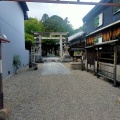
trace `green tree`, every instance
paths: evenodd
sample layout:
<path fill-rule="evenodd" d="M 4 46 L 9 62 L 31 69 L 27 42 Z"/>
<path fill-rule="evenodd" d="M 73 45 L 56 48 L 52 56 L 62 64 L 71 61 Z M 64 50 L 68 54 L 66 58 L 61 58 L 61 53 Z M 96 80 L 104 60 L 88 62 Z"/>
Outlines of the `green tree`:
<path fill-rule="evenodd" d="M 33 33 L 32 35 L 32 31 L 36 31 L 43 32 L 45 31 L 44 26 L 42 23 L 43 22 L 38 21 L 38 19 L 36 18 L 30 18 L 26 21 L 25 22 L 25 45 L 26 49 L 31 50 L 31 46 L 33 46 L 34 38 Z"/>
<path fill-rule="evenodd" d="M 30 34 L 25 33 L 25 47 L 27 50 L 31 50 L 31 46 L 33 46 L 34 38 L 34 36 Z"/>
<path fill-rule="evenodd" d="M 41 21 L 42 23 L 46 21 L 48 18 L 49 20 L 49 18 L 48 14 L 44 13 L 46 14 L 43 14 Z"/>
<path fill-rule="evenodd" d="M 52 16 L 44 22 L 43 22 L 45 29 L 46 32 L 69 32 L 69 34 L 72 34 L 73 30 L 72 26 L 68 20 L 68 18 L 66 18 L 64 19 L 59 16 L 55 15 Z"/>
<path fill-rule="evenodd" d="M 54 15 L 48 19 L 44 22 L 43 22 L 45 29 L 46 32 L 62 32 L 62 28 L 61 24 L 63 20 L 61 17 Z"/>
<path fill-rule="evenodd" d="M 42 40 L 42 43 L 45 44 L 50 45 L 54 45 L 58 42 L 60 41 L 58 40 L 51 40 L 46 39 Z"/>
<path fill-rule="evenodd" d="M 74 31 L 73 30 L 72 26 L 69 21 L 67 17 L 64 19 L 59 16 L 55 15 L 52 16 L 43 22 L 44 28 L 45 26 L 45 31 L 48 32 L 68 32 L 68 36 L 71 36 L 69 35 L 73 34 Z M 57 43 L 59 41 L 53 40 L 43 40 L 42 43 L 51 44 L 53 45 Z"/>
<path fill-rule="evenodd" d="M 68 18 L 67 16 L 64 20 L 63 24 L 64 30 L 64 31 L 68 31 L 70 33 L 68 34 L 69 36 L 73 34 L 74 31 L 72 26 L 68 19 Z"/>
<path fill-rule="evenodd" d="M 29 20 L 25 21 L 25 33 L 31 34 L 31 31 L 40 31 L 40 32 L 44 31 L 44 27 L 42 23 L 43 22 L 38 21 L 38 19 L 36 18 L 29 18 Z"/>

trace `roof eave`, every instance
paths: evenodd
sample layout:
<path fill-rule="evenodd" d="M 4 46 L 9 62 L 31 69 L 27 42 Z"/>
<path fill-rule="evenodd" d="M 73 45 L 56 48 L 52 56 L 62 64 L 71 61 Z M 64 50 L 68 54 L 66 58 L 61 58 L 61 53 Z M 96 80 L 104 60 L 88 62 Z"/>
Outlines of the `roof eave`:
<path fill-rule="evenodd" d="M 68 36 L 68 41 L 71 42 L 81 37 L 86 33 L 84 32 L 79 32 L 75 34 L 69 37 Z M 72 37 L 72 38 L 71 39 L 71 37 Z"/>
<path fill-rule="evenodd" d="M 18 2 L 21 7 L 23 11 L 24 16 L 24 20 L 27 20 L 28 18 L 27 10 L 28 11 L 29 11 L 28 7 L 26 3 L 27 2 L 20 1 Z"/>

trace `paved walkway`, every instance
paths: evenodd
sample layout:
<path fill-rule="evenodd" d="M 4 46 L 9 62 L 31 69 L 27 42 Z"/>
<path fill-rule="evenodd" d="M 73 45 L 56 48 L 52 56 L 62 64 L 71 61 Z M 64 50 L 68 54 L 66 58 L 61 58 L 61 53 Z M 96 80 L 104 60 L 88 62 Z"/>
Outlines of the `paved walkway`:
<path fill-rule="evenodd" d="M 60 74 L 58 75 L 63 74 L 70 74 L 70 72 L 63 64 L 59 63 L 52 62 L 48 62 L 48 63 L 43 64 L 43 67 L 41 75 L 55 75 Z"/>
<path fill-rule="evenodd" d="M 120 105 L 117 101 L 118 97 L 120 97 L 120 89 L 112 87 L 112 85 L 104 80 L 98 79 L 90 73 L 86 72 L 87 71 L 74 70 L 70 70 L 70 66 L 69 63 L 60 63 L 50 62 L 52 63 L 47 63 L 39 64 L 39 69 L 35 71 L 33 70 L 29 70 L 28 67 L 25 68 L 21 70 L 16 74 L 4 81 L 5 106 L 9 107 L 11 112 L 10 111 L 9 118 L 6 120 L 120 120 Z"/>
<path fill-rule="evenodd" d="M 43 60 L 46 62 L 60 62 L 61 60 L 61 58 L 57 57 L 43 57 Z"/>

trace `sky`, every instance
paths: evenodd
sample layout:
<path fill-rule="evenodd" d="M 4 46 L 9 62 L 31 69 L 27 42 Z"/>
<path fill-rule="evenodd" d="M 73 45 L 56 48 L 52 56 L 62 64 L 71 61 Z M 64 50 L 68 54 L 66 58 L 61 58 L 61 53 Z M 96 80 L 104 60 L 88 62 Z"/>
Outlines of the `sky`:
<path fill-rule="evenodd" d="M 43 15 L 43 14 L 47 13 L 50 18 L 53 15 L 57 15 L 63 18 L 63 19 L 67 17 L 68 17 L 69 22 L 71 23 L 74 29 L 76 29 L 83 25 L 82 18 L 95 6 L 93 5 L 78 5 L 64 4 L 44 3 L 28 2 L 27 3 L 29 9 L 28 14 L 29 17 L 37 18 L 38 20 L 42 20 L 41 19 Z M 91 2 L 97 2 L 101 0 L 99 0 L 91 0 Z M 85 3 L 85 1 L 90 2 L 90 0 L 83 0 Z M 71 0 L 74 1 L 78 1 L 76 0 Z"/>

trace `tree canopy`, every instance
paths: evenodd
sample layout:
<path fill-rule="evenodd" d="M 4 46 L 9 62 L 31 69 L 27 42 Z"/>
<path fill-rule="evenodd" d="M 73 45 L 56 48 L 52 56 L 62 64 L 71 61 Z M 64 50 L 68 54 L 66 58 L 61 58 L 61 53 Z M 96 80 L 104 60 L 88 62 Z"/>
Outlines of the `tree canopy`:
<path fill-rule="evenodd" d="M 43 15 L 41 21 L 42 23 L 46 21 L 46 20 L 50 18 L 49 17 L 46 13 L 44 14 Z"/>
<path fill-rule="evenodd" d="M 45 31 L 48 32 L 69 32 L 69 35 L 71 35 L 73 31 L 73 30 L 72 26 L 68 20 L 68 18 L 66 18 L 64 19 L 59 16 L 55 15 L 52 16 L 43 22 L 44 28 L 45 26 Z"/>
<path fill-rule="evenodd" d="M 25 22 L 25 45 L 26 49 L 30 50 L 32 45 L 33 45 L 34 39 L 34 35 L 33 37 L 32 31 L 39 31 L 44 32 L 44 30 L 45 30 L 43 25 L 42 22 L 38 21 L 38 19 L 36 18 L 30 18 L 26 21 Z"/>
<path fill-rule="evenodd" d="M 33 37 L 32 31 L 47 32 L 68 32 L 68 36 L 69 36 L 79 31 L 84 29 L 84 26 L 83 26 L 78 29 L 74 30 L 72 26 L 67 17 L 64 19 L 59 16 L 55 15 L 54 15 L 50 17 L 46 14 L 43 14 L 42 19 L 40 21 L 36 18 L 31 18 L 31 17 L 26 21 L 25 22 L 25 43 L 26 49 L 30 50 L 32 45 L 33 45 L 34 39 L 34 35 Z M 54 43 L 58 41 L 56 41 L 50 40 L 48 43 L 48 40 L 44 40 L 42 41 L 43 43 L 56 44 Z"/>
<path fill-rule="evenodd" d="M 32 31 L 37 31 L 44 32 L 44 27 L 41 21 L 40 21 L 36 18 L 29 18 L 29 20 L 25 21 L 25 33 L 31 34 Z"/>

